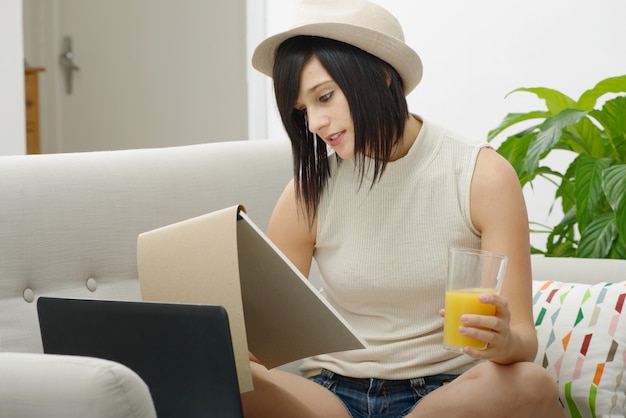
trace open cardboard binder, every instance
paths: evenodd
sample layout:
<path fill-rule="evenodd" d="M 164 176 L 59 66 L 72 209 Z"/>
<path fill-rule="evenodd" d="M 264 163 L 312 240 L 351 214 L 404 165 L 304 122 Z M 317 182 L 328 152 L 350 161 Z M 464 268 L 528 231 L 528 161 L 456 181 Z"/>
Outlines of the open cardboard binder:
<path fill-rule="evenodd" d="M 253 389 L 249 364 L 249 351 L 270 369 L 312 355 L 363 348 L 364 342 L 324 298 L 251 220 L 246 214 L 242 206 L 235 206 L 140 234 L 138 238 L 137 260 L 141 294 L 144 301 L 209 304 L 223 305 L 228 313 L 241 393 Z"/>

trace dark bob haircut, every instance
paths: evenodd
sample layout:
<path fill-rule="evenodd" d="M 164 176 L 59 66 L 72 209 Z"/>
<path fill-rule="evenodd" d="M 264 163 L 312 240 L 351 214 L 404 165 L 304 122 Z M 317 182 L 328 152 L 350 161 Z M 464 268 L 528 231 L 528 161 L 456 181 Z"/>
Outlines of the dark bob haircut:
<path fill-rule="evenodd" d="M 278 47 L 273 69 L 273 77 L 277 106 L 284 126 L 291 141 L 294 165 L 294 181 L 297 198 L 302 202 L 309 220 L 313 222 L 323 189 L 330 174 L 326 146 L 322 139 L 308 131 L 304 113 L 294 108 L 298 95 L 301 70 L 310 58 L 316 57 L 340 88 L 347 100 L 354 125 L 355 143 L 355 156 L 362 182 L 367 169 L 366 158 L 373 159 L 373 184 L 380 178 L 393 151 L 402 138 L 408 111 L 402 79 L 394 68 L 380 59 L 354 46 L 330 39 L 310 36 L 296 36 L 285 41 Z"/>

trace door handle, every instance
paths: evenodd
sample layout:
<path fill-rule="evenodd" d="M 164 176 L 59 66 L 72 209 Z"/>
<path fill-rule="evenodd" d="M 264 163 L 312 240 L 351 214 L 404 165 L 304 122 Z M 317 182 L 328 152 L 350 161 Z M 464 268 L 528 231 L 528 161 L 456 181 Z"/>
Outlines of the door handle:
<path fill-rule="evenodd" d="M 66 93 L 71 95 L 72 91 L 72 79 L 74 71 L 79 71 L 79 67 L 74 64 L 74 55 L 72 49 L 72 38 L 68 36 L 64 38 L 63 45 L 63 51 L 60 56 L 60 64 L 63 69 L 65 73 L 66 87 Z"/>

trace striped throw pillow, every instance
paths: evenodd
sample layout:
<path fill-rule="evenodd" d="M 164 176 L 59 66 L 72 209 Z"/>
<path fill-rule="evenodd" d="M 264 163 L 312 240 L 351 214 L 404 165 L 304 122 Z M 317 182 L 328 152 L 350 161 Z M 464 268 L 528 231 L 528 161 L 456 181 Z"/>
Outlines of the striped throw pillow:
<path fill-rule="evenodd" d="M 625 417 L 626 413 L 626 318 L 622 314 L 626 307 L 626 282 L 593 284 L 566 283 L 555 281 L 533 281 L 533 309 L 539 344 L 536 362 L 543 365 L 558 381 L 561 401 L 565 407 L 568 417 L 577 418 Z"/>

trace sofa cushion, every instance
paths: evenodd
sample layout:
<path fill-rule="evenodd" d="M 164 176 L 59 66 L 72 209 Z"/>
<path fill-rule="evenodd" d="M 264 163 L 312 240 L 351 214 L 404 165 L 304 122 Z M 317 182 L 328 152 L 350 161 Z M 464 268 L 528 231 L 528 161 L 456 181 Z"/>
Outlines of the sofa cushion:
<path fill-rule="evenodd" d="M 533 308 L 539 344 L 536 362 L 543 365 L 558 381 L 562 401 L 569 417 L 623 417 L 626 409 L 626 377 L 625 373 L 626 351 L 626 319 L 622 313 L 626 308 L 626 282 L 587 284 L 534 280 L 533 285 Z"/>

